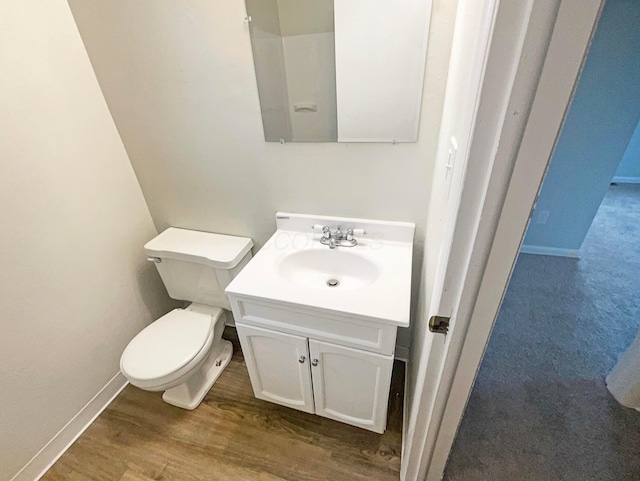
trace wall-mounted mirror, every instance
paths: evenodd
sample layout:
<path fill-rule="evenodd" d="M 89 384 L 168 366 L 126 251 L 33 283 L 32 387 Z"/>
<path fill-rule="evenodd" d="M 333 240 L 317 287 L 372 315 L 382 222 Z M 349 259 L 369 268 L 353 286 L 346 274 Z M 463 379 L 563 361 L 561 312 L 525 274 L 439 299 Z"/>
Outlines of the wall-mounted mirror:
<path fill-rule="evenodd" d="M 270 0 L 246 0 L 255 68 L 265 137 L 265 141 L 413 142 L 417 139 L 426 55 L 431 0 Z"/>

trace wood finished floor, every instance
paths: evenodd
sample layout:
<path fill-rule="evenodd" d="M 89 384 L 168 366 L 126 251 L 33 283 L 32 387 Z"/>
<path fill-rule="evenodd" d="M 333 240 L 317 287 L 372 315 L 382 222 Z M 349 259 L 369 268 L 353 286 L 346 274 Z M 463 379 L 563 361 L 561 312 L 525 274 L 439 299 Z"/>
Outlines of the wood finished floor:
<path fill-rule="evenodd" d="M 199 407 L 190 412 L 163 403 L 160 393 L 145 392 L 129 385 L 41 479 L 45 481 L 71 480 L 122 481 L 184 481 L 201 480 L 314 481 L 318 480 L 345 481 L 399 480 L 404 374 L 404 363 L 395 361 L 390 397 L 387 431 L 380 435 L 314 415 L 300 412 L 254 398 L 244 360 L 233 329 L 227 328 L 224 335 L 234 343 L 234 355 L 232 361 Z"/>

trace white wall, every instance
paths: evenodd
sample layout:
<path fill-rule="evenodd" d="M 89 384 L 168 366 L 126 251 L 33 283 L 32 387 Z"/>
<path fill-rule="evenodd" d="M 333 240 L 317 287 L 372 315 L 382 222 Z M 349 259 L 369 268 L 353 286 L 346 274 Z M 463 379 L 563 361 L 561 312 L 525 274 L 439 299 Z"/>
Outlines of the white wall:
<path fill-rule="evenodd" d="M 247 13 L 252 17 L 251 26 L 258 29 L 261 32 L 267 33 L 278 36 L 282 36 L 279 14 L 278 1 L 276 0 L 245 0 Z"/>
<path fill-rule="evenodd" d="M 168 309 L 168 298 L 153 267 L 144 261 L 143 244 L 156 233 L 138 184 L 99 87 L 66 1 L 25 0 L 0 3 L 0 165 L 0 249 L 2 261 L 0 272 L 0 479 L 9 480 L 119 371 L 119 357 L 126 343 L 153 318 Z"/>
<path fill-rule="evenodd" d="M 291 36 L 333 32 L 334 30 L 334 0 L 277 0 L 278 12 L 282 36 Z"/>
<path fill-rule="evenodd" d="M 446 0 L 434 0 L 422 108 L 419 141 L 405 144 L 271 143 L 264 142 L 248 29 L 244 21 L 245 9 L 243 0 L 230 0 L 226 2 L 150 0 L 131 1 L 69 0 L 101 86 L 126 147 L 157 227 L 176 226 L 251 237 L 260 247 L 274 231 L 276 210 L 413 222 L 417 224 L 414 264 L 414 294 L 418 287 L 425 231 L 426 214 L 439 127 L 455 11 Z M 407 333 L 401 333 L 400 342 L 408 343 Z"/>

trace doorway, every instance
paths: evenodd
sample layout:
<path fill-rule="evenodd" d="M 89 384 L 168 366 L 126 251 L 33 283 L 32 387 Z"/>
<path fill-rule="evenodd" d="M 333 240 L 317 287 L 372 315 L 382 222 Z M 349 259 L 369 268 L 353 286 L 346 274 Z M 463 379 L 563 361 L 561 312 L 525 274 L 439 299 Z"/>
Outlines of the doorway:
<path fill-rule="evenodd" d="M 607 0 L 595 37 L 527 233 L 524 251 L 547 255 L 520 254 L 447 467 L 444 479 L 596 479 L 603 480 L 638 479 L 640 475 L 640 414 L 617 404 L 605 389 L 604 378 L 619 356 L 633 340 L 640 324 L 640 308 L 638 304 L 640 261 L 640 188 L 636 183 L 608 186 L 640 117 L 640 85 L 636 85 L 640 68 L 639 42 L 640 6 L 628 0 Z M 601 92 L 584 104 L 592 87 L 599 87 Z M 631 95 L 619 87 L 631 79 Z M 593 209 L 585 214 L 572 214 L 586 207 Z M 589 201 L 581 197 L 582 193 L 595 194 Z M 597 178 L 597 185 L 587 183 Z"/>
<path fill-rule="evenodd" d="M 640 184 L 619 184 L 611 186 L 584 241 L 580 259 L 566 257 L 520 254 L 489 343 L 445 472 L 445 480 L 577 479 L 628 480 L 640 478 L 640 413 L 619 405 L 607 391 L 604 379 L 622 353 L 632 342 L 640 326 Z"/>

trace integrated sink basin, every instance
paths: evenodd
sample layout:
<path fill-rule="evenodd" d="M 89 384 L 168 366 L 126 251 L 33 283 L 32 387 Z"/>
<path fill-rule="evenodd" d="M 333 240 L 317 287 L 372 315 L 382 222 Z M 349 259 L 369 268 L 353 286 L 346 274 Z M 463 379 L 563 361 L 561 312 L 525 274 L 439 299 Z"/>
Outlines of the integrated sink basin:
<path fill-rule="evenodd" d="M 279 306 L 338 318 L 368 320 L 406 327 L 409 323 L 414 225 L 409 223 L 283 213 L 277 213 L 276 218 L 277 230 L 261 249 L 227 287 L 226 292 L 238 307 L 245 301 L 258 302 L 271 306 Z M 338 233 L 349 231 L 349 238 L 339 243 Z M 332 236 L 330 245 L 321 237 L 329 235 L 324 227 L 328 227 Z"/>
<path fill-rule="evenodd" d="M 344 250 L 324 248 L 326 249 L 315 249 L 299 250 L 287 253 L 279 257 L 276 263 L 275 268 L 278 275 L 290 282 L 300 286 L 317 289 L 338 289 L 345 290 L 362 288 L 376 281 L 380 274 L 380 270 L 374 261 L 362 256 L 355 252 Z"/>

